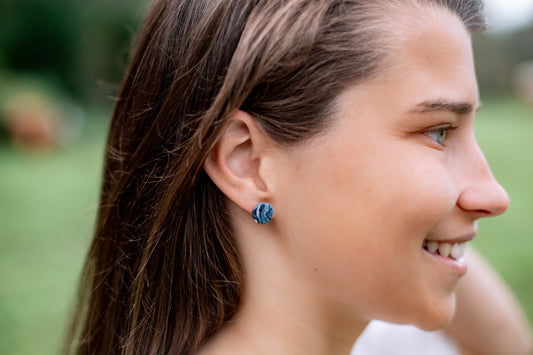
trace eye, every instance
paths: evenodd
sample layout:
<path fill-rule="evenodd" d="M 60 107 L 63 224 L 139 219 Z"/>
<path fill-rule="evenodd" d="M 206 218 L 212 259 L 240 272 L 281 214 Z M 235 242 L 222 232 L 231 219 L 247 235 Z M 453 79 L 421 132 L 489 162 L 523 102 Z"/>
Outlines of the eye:
<path fill-rule="evenodd" d="M 440 127 L 423 133 L 432 139 L 441 146 L 443 144 L 450 130 L 456 129 L 454 127 L 448 126 L 444 126 L 446 127 Z"/>

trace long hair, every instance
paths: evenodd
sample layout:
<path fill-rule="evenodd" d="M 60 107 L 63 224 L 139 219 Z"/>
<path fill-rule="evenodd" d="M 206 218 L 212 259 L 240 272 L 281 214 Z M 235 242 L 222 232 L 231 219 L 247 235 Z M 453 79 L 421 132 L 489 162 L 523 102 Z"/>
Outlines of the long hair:
<path fill-rule="evenodd" d="M 69 336 L 67 353 L 90 354 L 191 354 L 232 317 L 238 309 L 244 282 L 242 263 L 233 234 L 224 197 L 201 167 L 233 110 L 240 109 L 252 115 L 271 138 L 282 146 L 294 145 L 321 132 L 333 111 L 335 98 L 347 87 L 367 80 L 377 73 L 387 58 L 391 43 L 387 39 L 387 3 L 398 3 L 390 0 L 155 0 L 141 28 L 114 110 L 109 130 L 99 206 L 94 237 L 84 268 L 78 306 Z M 438 5 L 458 15 L 472 33 L 485 26 L 480 0 L 418 0 L 419 5 Z"/>

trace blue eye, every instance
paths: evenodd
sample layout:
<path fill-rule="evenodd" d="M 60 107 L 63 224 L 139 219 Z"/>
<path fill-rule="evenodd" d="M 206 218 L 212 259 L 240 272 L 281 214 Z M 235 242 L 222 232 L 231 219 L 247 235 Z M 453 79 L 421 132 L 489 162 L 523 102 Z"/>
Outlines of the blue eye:
<path fill-rule="evenodd" d="M 449 130 L 453 128 L 450 127 L 442 127 L 444 128 L 440 128 L 425 132 L 423 133 L 432 139 L 437 143 L 441 145 L 442 145 L 446 138 Z"/>

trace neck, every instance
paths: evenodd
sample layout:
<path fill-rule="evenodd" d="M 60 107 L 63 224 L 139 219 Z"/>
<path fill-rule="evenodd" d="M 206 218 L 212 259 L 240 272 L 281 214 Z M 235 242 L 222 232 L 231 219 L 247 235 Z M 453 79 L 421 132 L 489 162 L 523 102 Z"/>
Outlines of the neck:
<path fill-rule="evenodd" d="M 332 299 L 328 293 L 316 289 L 302 273 L 300 268 L 292 263 L 290 257 L 285 257 L 280 248 L 272 243 L 272 238 L 256 234 L 246 234 L 246 238 L 240 238 L 246 273 L 246 288 L 241 306 L 234 319 L 223 327 L 206 345 L 200 354 L 293 354 L 322 355 L 349 354 L 351 347 L 366 325 L 367 321 L 354 319 L 352 310 L 346 305 Z"/>
<path fill-rule="evenodd" d="M 300 313 L 301 305 L 283 305 L 271 300 L 267 302 L 250 299 L 256 297 L 250 297 L 243 306 L 232 322 L 228 323 L 212 341 L 213 354 L 291 354 L 322 355 L 349 354 L 354 342 L 363 330 L 366 324 L 362 323 L 358 326 L 333 322 L 333 317 L 310 312 L 306 314 Z"/>

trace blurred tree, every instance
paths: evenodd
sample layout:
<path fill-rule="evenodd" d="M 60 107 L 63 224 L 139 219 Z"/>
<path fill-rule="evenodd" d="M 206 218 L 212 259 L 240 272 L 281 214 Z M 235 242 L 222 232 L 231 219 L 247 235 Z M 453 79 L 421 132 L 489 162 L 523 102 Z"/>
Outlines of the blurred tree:
<path fill-rule="evenodd" d="M 140 4 L 146 4 L 148 0 L 96 0 L 92 1 L 72 0 L 3 0 L 0 4 L 0 67 L 6 71 L 48 77 L 61 83 L 65 91 L 75 98 L 101 103 L 105 98 L 104 88 L 98 88 L 98 83 L 118 82 L 125 67 L 126 59 L 132 38 L 141 21 L 145 8 Z"/>
<path fill-rule="evenodd" d="M 123 0 L 88 2 L 84 9 L 83 22 L 87 24 L 87 28 L 80 39 L 75 65 L 79 82 L 83 84 L 80 88 L 84 97 L 92 101 L 102 101 L 102 99 L 109 101 L 109 96 L 114 96 L 118 88 L 122 75 L 126 68 L 132 43 L 146 9 L 147 0 Z"/>
<path fill-rule="evenodd" d="M 73 89 L 77 86 L 72 77 L 76 43 L 81 34 L 80 9 L 75 6 L 73 2 L 65 0 L 58 0 L 51 2 L 44 0 L 33 0 L 15 1 L 3 1 L 0 10 L 0 63 L 5 67 L 13 71 L 26 72 L 37 72 L 58 76 L 68 89 Z"/>
<path fill-rule="evenodd" d="M 508 52 L 512 52 L 516 63 L 519 63 L 533 60 L 533 21 L 529 26 L 519 29 L 513 33 L 509 36 L 508 40 L 504 41 L 503 48 Z"/>
<path fill-rule="evenodd" d="M 514 31 L 499 33 L 487 33 L 474 40 L 474 46 L 476 65 L 480 89 L 483 95 L 495 96 L 508 95 L 512 94 L 513 74 L 517 66 L 524 62 L 533 60 L 533 22 L 527 26 Z"/>
<path fill-rule="evenodd" d="M 504 39 L 497 35 L 485 35 L 474 40 L 474 46 L 476 70 L 480 89 L 483 96 L 496 96 L 504 94 L 510 90 L 510 75 L 513 65 L 512 54 L 503 50 L 502 45 Z"/>

